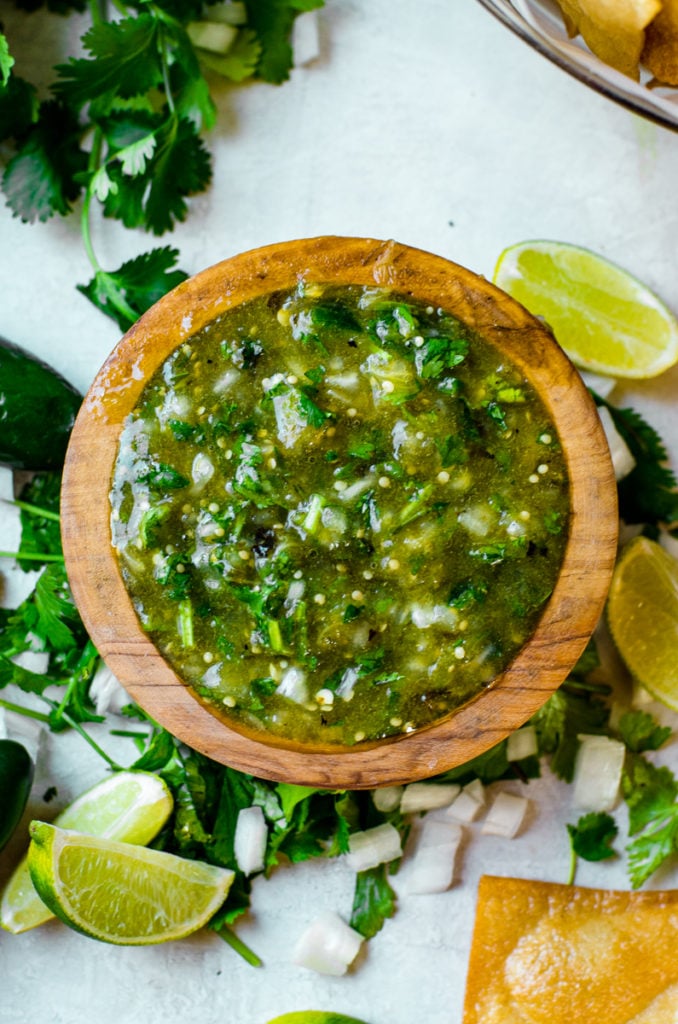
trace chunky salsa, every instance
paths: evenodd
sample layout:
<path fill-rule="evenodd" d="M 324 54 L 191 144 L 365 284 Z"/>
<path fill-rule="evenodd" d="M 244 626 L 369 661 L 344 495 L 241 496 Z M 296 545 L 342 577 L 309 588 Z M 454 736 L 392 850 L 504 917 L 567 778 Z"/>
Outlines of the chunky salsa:
<path fill-rule="evenodd" d="M 176 349 L 149 383 L 122 433 L 111 490 L 113 541 L 140 623 L 181 678 L 232 721 L 303 742 L 349 745 L 414 730 L 444 717 L 492 682 L 527 640 L 553 588 L 565 546 L 568 522 L 567 474 L 557 434 L 533 388 L 499 351 L 447 312 L 374 288 L 301 285 L 291 292 L 269 294 L 228 311 Z"/>

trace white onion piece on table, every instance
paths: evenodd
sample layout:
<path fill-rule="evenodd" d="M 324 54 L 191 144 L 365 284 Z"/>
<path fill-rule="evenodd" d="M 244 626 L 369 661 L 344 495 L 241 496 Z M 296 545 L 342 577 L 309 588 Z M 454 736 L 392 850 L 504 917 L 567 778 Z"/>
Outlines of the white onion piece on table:
<path fill-rule="evenodd" d="M 94 675 L 89 691 L 89 695 L 95 705 L 97 715 L 103 715 L 109 712 L 119 714 L 123 708 L 131 703 L 131 698 L 108 666 L 102 660 Z"/>
<path fill-rule="evenodd" d="M 327 912 L 312 922 L 296 943 L 292 956 L 292 963 L 322 974 L 340 976 L 344 974 L 359 952 L 364 937 L 350 927 L 335 912 Z"/>
<path fill-rule="evenodd" d="M 262 808 L 257 805 L 239 810 L 234 837 L 234 854 L 239 869 L 247 876 L 264 869 L 268 830 Z"/>
<path fill-rule="evenodd" d="M 590 812 L 600 812 L 609 811 L 615 806 L 618 796 L 626 749 L 623 743 L 605 736 L 591 735 L 582 735 L 575 763 L 572 800 L 575 807 Z"/>
<path fill-rule="evenodd" d="M 408 846 L 407 857 L 403 870 L 406 892 L 410 894 L 427 894 L 443 892 L 449 888 L 454 878 L 455 857 L 462 838 L 462 827 L 454 822 L 427 817 L 414 835 L 412 843 Z"/>
<path fill-rule="evenodd" d="M 404 790 L 404 786 L 389 786 L 373 791 L 372 798 L 375 807 L 381 812 L 386 813 L 397 810 L 400 805 L 402 795 Z"/>
<path fill-rule="evenodd" d="M 406 786 L 400 803 L 401 814 L 424 812 L 449 806 L 460 792 L 460 786 L 452 783 L 440 783 L 440 784 L 420 782 Z"/>
<path fill-rule="evenodd" d="M 346 863 L 357 872 L 367 870 L 400 857 L 402 853 L 400 834 L 394 826 L 389 823 L 385 823 L 361 832 L 355 832 L 349 836 L 349 850 L 344 856 Z"/>
<path fill-rule="evenodd" d="M 475 821 L 485 806 L 485 791 L 482 782 L 478 779 L 474 779 L 464 787 L 449 807 L 432 813 L 439 820 L 455 821 L 464 824 Z"/>
<path fill-rule="evenodd" d="M 600 406 L 597 411 L 606 435 L 609 447 L 616 480 L 621 480 L 631 472 L 636 464 L 635 460 L 626 443 L 617 430 L 608 409 Z"/>
<path fill-rule="evenodd" d="M 507 744 L 507 758 L 509 762 L 518 761 L 537 754 L 538 750 L 536 731 L 533 726 L 527 726 L 517 730 L 508 737 Z"/>
<path fill-rule="evenodd" d="M 513 839 L 517 834 L 523 822 L 528 806 L 528 800 L 524 797 L 505 792 L 501 792 L 495 797 L 480 831 L 484 834 L 490 834 Z"/>

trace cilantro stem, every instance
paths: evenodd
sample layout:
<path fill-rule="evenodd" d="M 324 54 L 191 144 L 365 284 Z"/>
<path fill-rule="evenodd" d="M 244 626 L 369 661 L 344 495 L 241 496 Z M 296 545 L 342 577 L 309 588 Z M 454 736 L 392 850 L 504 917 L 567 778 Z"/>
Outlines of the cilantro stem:
<path fill-rule="evenodd" d="M 17 560 L 27 560 L 43 562 L 64 562 L 64 556 L 60 554 L 31 551 L 24 551 L 20 550 L 16 552 L 0 551 L 0 558 L 5 558 Z"/>
<path fill-rule="evenodd" d="M 573 885 L 574 883 L 576 873 L 578 858 L 573 848 L 571 848 L 570 867 L 569 874 L 565 884 Z"/>
<path fill-rule="evenodd" d="M 24 707 L 2 699 L 0 699 L 0 707 L 5 709 L 39 721 L 48 724 L 50 720 L 49 716 L 41 712 Z"/>
<path fill-rule="evenodd" d="M 77 732 L 92 748 L 110 767 L 113 771 L 119 771 L 123 770 L 121 766 L 111 758 L 87 732 L 78 721 L 74 719 L 54 701 L 41 695 L 41 699 L 52 708 L 53 712 L 57 713 L 60 720 Z"/>
<path fill-rule="evenodd" d="M 5 499 L 1 499 L 7 504 L 9 504 L 29 513 L 55 522 L 60 522 L 60 514 L 17 499 L 13 500 Z"/>
<path fill-rule="evenodd" d="M 240 939 L 235 934 L 226 924 L 220 924 L 217 926 L 213 926 L 213 930 L 237 953 L 248 963 L 252 966 L 257 967 L 262 966 L 262 961 L 257 954 Z"/>

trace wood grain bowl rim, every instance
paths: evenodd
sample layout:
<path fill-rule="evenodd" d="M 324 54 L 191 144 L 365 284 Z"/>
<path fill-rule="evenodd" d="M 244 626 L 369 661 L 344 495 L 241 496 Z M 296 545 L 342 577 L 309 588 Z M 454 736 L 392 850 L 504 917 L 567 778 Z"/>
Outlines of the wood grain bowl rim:
<path fill-rule="evenodd" d="M 124 335 L 92 382 L 76 422 L 66 458 L 62 492 L 62 537 L 67 569 L 74 598 L 91 637 L 107 664 L 139 705 L 178 738 L 213 759 L 260 777 L 329 789 L 358 789 L 400 784 L 438 774 L 483 753 L 529 719 L 560 685 L 582 652 L 602 612 L 614 564 L 617 541 L 616 487 L 606 439 L 592 400 L 576 370 L 541 322 L 485 279 L 440 256 L 391 241 L 325 236 L 269 245 L 229 258 L 193 276 L 164 297 Z M 494 683 L 442 721 L 409 734 L 352 747 L 306 746 L 245 730 L 224 720 L 176 676 L 141 628 L 124 585 L 110 538 L 110 484 L 122 422 L 134 407 L 147 380 L 174 348 L 232 306 L 265 293 L 293 287 L 302 279 L 317 283 L 381 286 L 451 312 L 507 353 L 538 391 L 559 434 L 570 478 L 570 529 L 562 566 L 555 588 L 530 639 Z"/>

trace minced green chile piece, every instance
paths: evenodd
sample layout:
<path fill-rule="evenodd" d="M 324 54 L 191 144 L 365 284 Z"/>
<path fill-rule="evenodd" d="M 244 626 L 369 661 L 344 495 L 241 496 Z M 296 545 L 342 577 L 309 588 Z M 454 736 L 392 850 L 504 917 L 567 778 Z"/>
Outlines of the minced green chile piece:
<path fill-rule="evenodd" d="M 111 493 L 113 538 L 125 582 L 143 627 L 180 676 L 233 722 L 309 743 L 352 744 L 412 731 L 451 714 L 502 671 L 529 637 L 554 586 L 567 538 L 569 500 L 566 468 L 555 429 L 532 387 L 502 353 L 448 313 L 378 289 L 301 284 L 294 292 L 269 294 L 230 310 L 176 349 L 146 387 L 121 436 Z"/>

